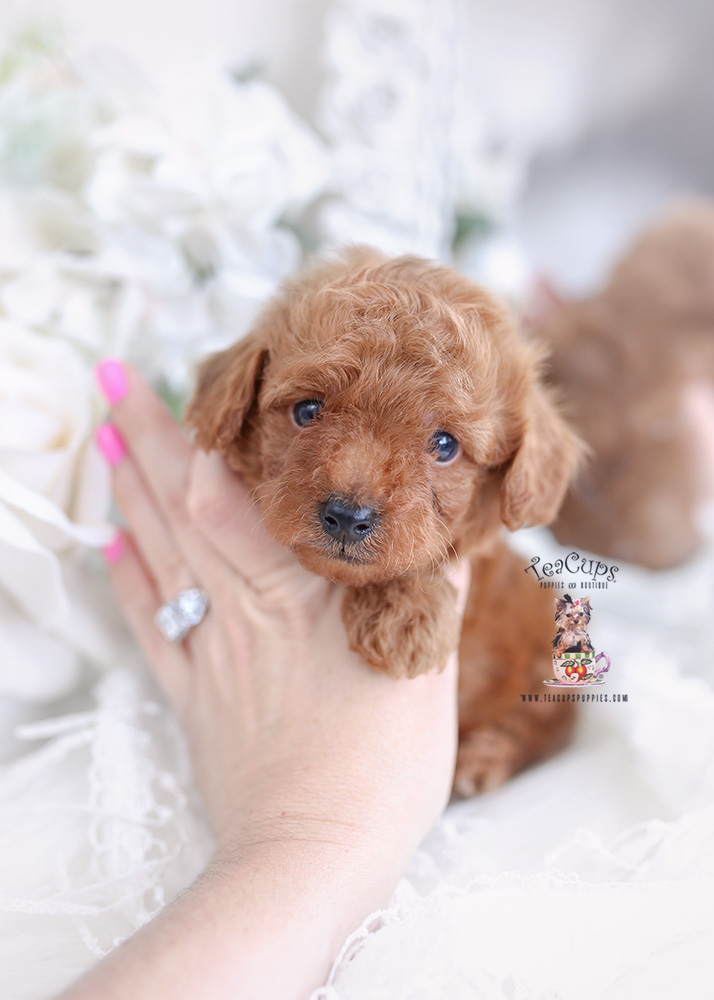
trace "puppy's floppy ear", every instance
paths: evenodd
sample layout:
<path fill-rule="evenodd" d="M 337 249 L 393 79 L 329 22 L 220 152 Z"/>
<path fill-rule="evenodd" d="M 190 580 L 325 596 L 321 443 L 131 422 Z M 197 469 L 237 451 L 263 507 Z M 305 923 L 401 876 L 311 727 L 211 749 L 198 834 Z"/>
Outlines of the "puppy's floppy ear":
<path fill-rule="evenodd" d="M 555 610 L 556 618 L 564 611 L 571 606 L 572 600 L 569 594 L 562 598 L 558 597 L 555 598 Z"/>
<path fill-rule="evenodd" d="M 224 451 L 239 435 L 250 410 L 256 399 L 261 375 L 267 358 L 267 352 L 255 334 L 250 334 L 228 349 L 208 357 L 199 367 L 196 388 L 186 415 L 186 423 L 196 431 L 195 441 L 199 447 L 207 451 L 213 450 Z"/>
<path fill-rule="evenodd" d="M 525 428 L 521 442 L 504 479 L 502 502 L 502 519 L 509 529 L 514 530 L 529 525 L 548 524 L 555 518 L 581 456 L 581 446 L 560 415 L 543 386 L 534 381 L 530 389 Z"/>

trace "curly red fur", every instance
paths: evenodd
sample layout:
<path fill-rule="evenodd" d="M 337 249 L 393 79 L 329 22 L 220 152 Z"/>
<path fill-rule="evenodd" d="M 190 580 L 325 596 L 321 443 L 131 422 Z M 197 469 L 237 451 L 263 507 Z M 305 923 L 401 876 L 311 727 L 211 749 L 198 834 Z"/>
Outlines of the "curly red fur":
<path fill-rule="evenodd" d="M 484 290 L 454 271 L 416 257 L 389 259 L 367 247 L 355 247 L 315 266 L 285 285 L 244 340 L 202 364 L 188 418 L 200 447 L 219 450 L 256 493 L 268 530 L 312 571 L 346 587 L 342 615 L 352 647 L 372 666 L 401 677 L 441 668 L 459 639 L 451 589 L 443 577 L 443 566 L 454 554 L 485 558 L 498 549 L 501 530 L 550 521 L 555 516 L 579 456 L 579 446 L 538 377 L 541 360 L 537 348 L 518 337 L 505 310 Z M 348 552 L 327 535 L 318 513 L 327 498 L 335 496 L 378 510 L 378 523 Z M 428 445 L 436 430 L 447 431 L 459 440 L 462 452 L 453 462 L 438 463 Z M 319 399 L 323 405 L 317 417 L 301 428 L 290 418 L 293 405 L 304 399 Z M 547 752 L 554 737 L 540 732 L 525 751 L 514 756 L 518 766 Z M 474 669 L 493 675 L 495 661 L 470 664 L 462 659 L 462 673 Z M 538 625 L 538 643 L 545 635 L 544 656 L 549 656 L 550 615 L 544 608 L 545 631 Z"/>

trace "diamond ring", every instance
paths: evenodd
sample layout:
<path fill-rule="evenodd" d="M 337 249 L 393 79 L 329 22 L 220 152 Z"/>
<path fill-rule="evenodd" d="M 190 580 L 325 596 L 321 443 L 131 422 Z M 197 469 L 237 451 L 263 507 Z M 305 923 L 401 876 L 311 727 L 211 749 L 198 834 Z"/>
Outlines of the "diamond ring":
<path fill-rule="evenodd" d="M 208 595 L 201 588 L 192 588 L 179 593 L 175 599 L 161 606 L 155 616 L 155 623 L 162 634 L 168 641 L 178 642 L 184 639 L 191 629 L 200 623 L 205 616 L 209 605 Z"/>

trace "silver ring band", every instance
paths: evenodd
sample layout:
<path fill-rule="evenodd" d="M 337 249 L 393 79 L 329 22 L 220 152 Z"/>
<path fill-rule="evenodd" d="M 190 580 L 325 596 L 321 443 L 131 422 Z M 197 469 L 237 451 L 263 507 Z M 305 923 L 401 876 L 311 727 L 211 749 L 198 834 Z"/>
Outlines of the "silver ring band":
<path fill-rule="evenodd" d="M 161 606 L 155 616 L 155 624 L 164 637 L 171 642 L 178 642 L 184 639 L 191 629 L 200 623 L 205 616 L 209 606 L 208 595 L 201 588 L 192 588 L 180 592 L 175 599 Z"/>

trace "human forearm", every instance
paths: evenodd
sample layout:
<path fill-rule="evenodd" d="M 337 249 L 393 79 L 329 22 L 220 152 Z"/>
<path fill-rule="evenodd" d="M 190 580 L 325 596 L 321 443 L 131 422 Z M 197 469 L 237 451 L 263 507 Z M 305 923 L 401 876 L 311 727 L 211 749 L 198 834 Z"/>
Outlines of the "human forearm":
<path fill-rule="evenodd" d="M 389 874 L 379 871 L 378 862 L 342 844 L 294 840 L 244 848 L 239 856 L 216 859 L 184 894 L 63 994 L 60 1000 L 153 1000 L 164 996 L 185 1000 L 302 1000 L 323 981 L 344 938 L 370 911 L 385 902 L 392 887 Z"/>
<path fill-rule="evenodd" d="M 112 422 L 101 434 L 112 469 L 116 501 L 128 527 L 105 552 L 117 599 L 187 738 L 195 777 L 218 848 L 216 860 L 189 890 L 67 992 L 63 1000 L 250 1000 L 298 1000 L 323 980 L 343 939 L 367 913 L 385 902 L 417 845 L 442 810 L 451 788 L 456 742 L 456 659 L 443 671 L 401 681 L 371 669 L 350 649 L 342 622 L 343 591 L 323 578 L 308 573 L 265 532 L 253 495 L 218 456 L 196 453 L 139 374 L 115 361 L 106 361 L 97 374 L 112 409 Z M 182 642 L 167 641 L 155 626 L 157 609 L 188 587 L 200 586 L 211 599 L 207 615 Z"/>

